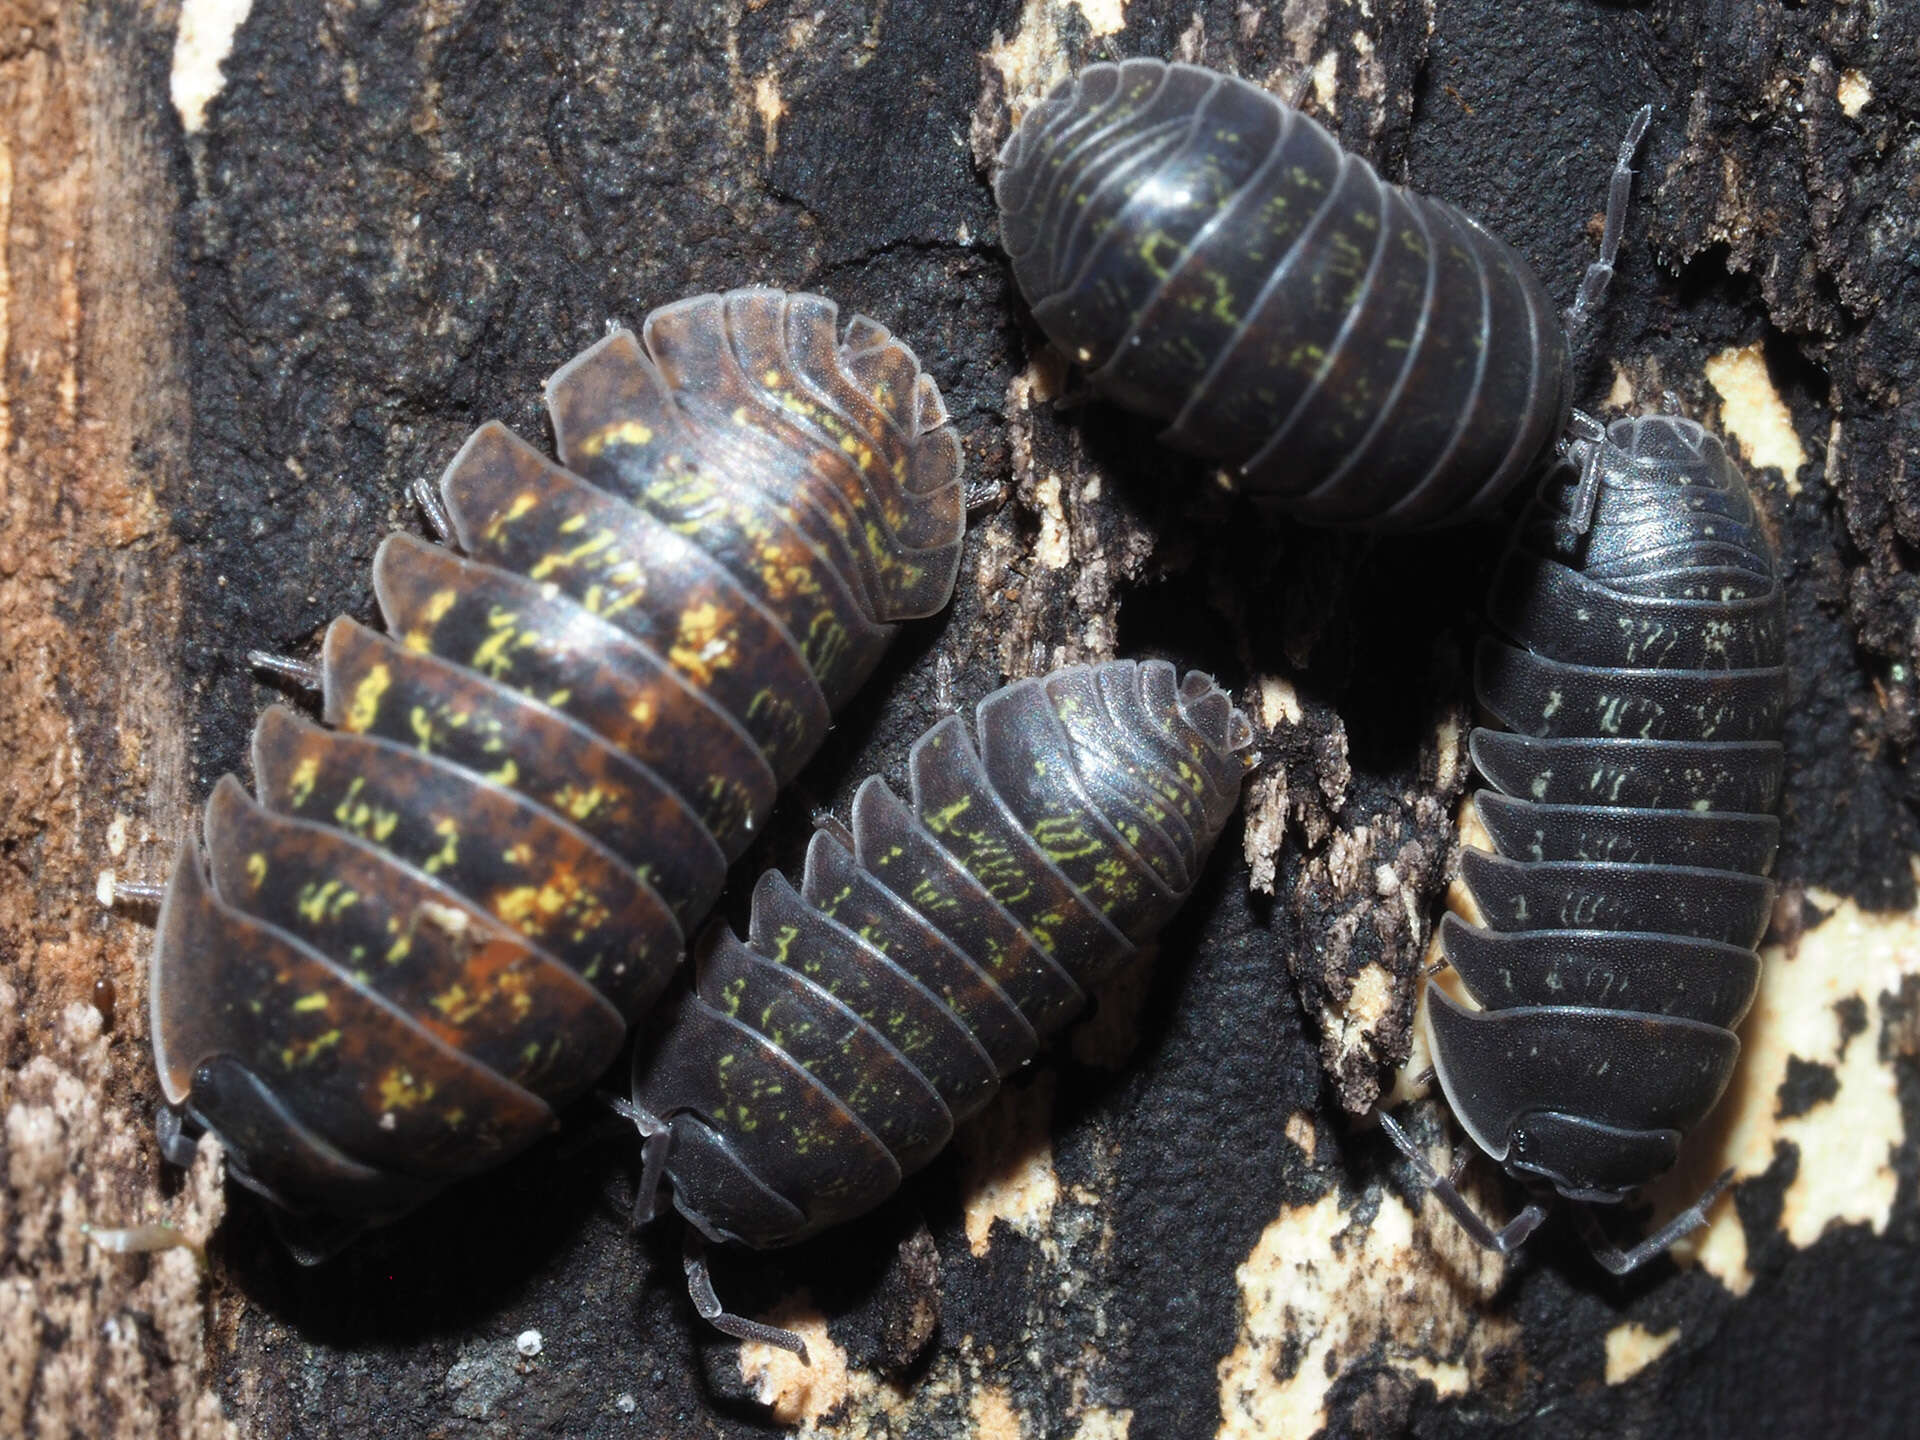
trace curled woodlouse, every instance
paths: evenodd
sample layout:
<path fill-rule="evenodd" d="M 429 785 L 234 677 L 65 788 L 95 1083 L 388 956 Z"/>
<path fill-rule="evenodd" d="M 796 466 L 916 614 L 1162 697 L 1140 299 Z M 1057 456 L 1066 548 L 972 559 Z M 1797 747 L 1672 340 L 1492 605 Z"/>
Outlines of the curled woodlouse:
<path fill-rule="evenodd" d="M 1485 925 L 1443 921 L 1444 953 L 1479 1010 L 1428 992 L 1435 1074 L 1452 1110 L 1477 1146 L 1530 1186 L 1582 1202 L 1615 1202 L 1672 1166 L 1683 1136 L 1717 1103 L 1740 1049 L 1733 1030 L 1754 998 L 1761 966 L 1755 948 L 1770 917 L 1786 690 L 1783 601 L 1773 549 L 1741 473 L 1715 435 L 1682 418 L 1616 420 L 1573 458 L 1595 476 L 1591 530 L 1576 537 L 1566 522 L 1582 501 L 1571 477 L 1550 477 L 1523 518 L 1493 582 L 1489 617 L 1504 639 L 1483 639 L 1476 661 L 1477 697 L 1505 729 L 1476 729 L 1470 752 L 1489 785 L 1474 801 L 1494 851 L 1467 851 L 1462 870 Z M 1496 1233 L 1428 1165 L 1389 1116 L 1386 1128 L 1477 1240 L 1504 1253 L 1521 1243 L 1546 1214 L 1540 1200 Z M 1580 1211 L 1597 1258 L 1618 1274 L 1647 1261 L 1698 1224 L 1726 1177 L 1693 1207 L 1628 1253 L 1611 1246 Z"/>
<path fill-rule="evenodd" d="M 647 1139 L 637 1216 L 650 1219 L 665 1191 L 700 1236 L 762 1249 L 794 1243 L 873 1208 L 944 1146 L 955 1128 L 1086 1003 L 1086 992 L 1159 930 L 1194 887 L 1206 856 L 1239 798 L 1252 727 L 1211 679 L 1158 662 L 1114 661 L 1014 682 L 979 702 L 973 734 L 959 714 L 940 721 L 911 748 L 909 801 L 872 776 L 856 792 L 849 828 L 825 827 L 812 838 L 800 889 L 770 871 L 756 888 L 747 940 L 719 930 L 700 958 L 697 985 L 657 1013 L 658 1033 L 637 1047 L 631 1115 Z M 723 1313 L 696 1257 L 688 1276 L 700 1312 L 728 1333 L 802 1349 L 796 1337 Z"/>
<path fill-rule="evenodd" d="M 1527 262 L 1455 207 L 1385 182 L 1311 119 L 1249 82 L 1195 66 L 1137 59 L 1088 66 L 1025 116 L 1002 152 L 995 186 L 1005 246 L 1036 321 L 1107 399 L 1166 423 L 1163 442 L 1229 466 L 1249 495 L 1312 522 L 1407 529 L 1458 519 L 1489 507 L 1551 456 L 1569 421 L 1568 329 L 1577 330 L 1609 281 L 1630 187 L 1629 162 L 1652 111 L 1637 115 L 1614 172 L 1605 240 L 1563 325 Z"/>
<path fill-rule="evenodd" d="M 266 711 L 252 737 L 257 800 L 229 775 L 213 789 L 201 847 L 183 848 L 161 908 L 151 987 L 154 1053 L 167 1102 L 162 1142 L 182 1154 L 182 1121 L 219 1133 L 243 1182 L 294 1210 L 349 1225 L 388 1219 L 528 1144 L 613 1059 L 631 1022 L 658 998 L 734 860 L 903 620 L 936 612 L 951 594 L 964 520 L 960 449 L 937 389 L 908 348 L 864 316 L 839 331 L 835 305 L 818 296 L 759 289 L 688 299 L 650 313 L 639 337 L 620 329 L 560 369 L 546 387 L 559 465 L 494 423 L 477 430 L 441 477 L 434 512 L 447 546 L 396 533 L 379 547 L 373 582 L 388 634 L 336 619 L 311 677 L 324 692 L 325 729 L 280 706 Z"/>

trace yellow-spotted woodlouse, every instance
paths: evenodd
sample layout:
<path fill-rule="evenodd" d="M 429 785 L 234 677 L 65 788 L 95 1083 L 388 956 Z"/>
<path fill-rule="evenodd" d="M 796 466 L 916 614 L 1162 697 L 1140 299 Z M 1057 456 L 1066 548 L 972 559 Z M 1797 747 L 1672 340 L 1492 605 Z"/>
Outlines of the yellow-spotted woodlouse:
<path fill-rule="evenodd" d="M 377 552 L 373 581 L 387 634 L 342 618 L 329 627 L 317 670 L 326 728 L 275 706 L 253 732 L 256 799 L 229 775 L 207 803 L 204 845 L 183 848 L 161 905 L 151 976 L 152 1031 L 168 1153 L 184 1159 L 201 1128 L 221 1137 L 237 1179 L 336 1235 L 407 1212 L 446 1184 L 497 1164 L 536 1139 L 616 1055 L 629 1024 L 658 999 L 728 869 L 904 620 L 937 612 L 952 592 L 965 516 L 960 448 L 937 389 L 906 346 L 865 317 L 840 330 L 832 301 L 754 288 L 685 300 L 649 314 L 640 336 L 618 330 L 554 374 L 546 391 L 560 464 L 491 423 L 473 434 L 438 483 L 448 545 L 396 533 Z"/>
<path fill-rule="evenodd" d="M 1631 185 L 1630 161 L 1652 113 L 1636 114 L 1614 172 L 1602 250 L 1563 321 L 1525 260 L 1455 207 L 1387 183 L 1310 118 L 1248 81 L 1191 65 L 1139 59 L 1087 66 L 1025 116 L 1002 152 L 995 185 L 1004 242 L 1036 322 L 1106 399 L 1165 423 L 1164 443 L 1221 463 L 1256 500 L 1310 522 L 1407 530 L 1482 513 L 1548 461 L 1570 432 L 1590 435 L 1593 424 L 1570 410 L 1569 348 L 1609 283 Z"/>
<path fill-rule="evenodd" d="M 978 1111 L 1045 1039 L 1083 1010 L 1089 990 L 1153 937 L 1193 890 L 1209 851 L 1238 802 L 1253 731 L 1211 678 L 1161 662 L 1113 661 L 1013 682 L 978 703 L 972 733 L 957 714 L 937 723 L 911 747 L 908 800 L 871 776 L 854 797 L 850 826 L 825 826 L 812 838 L 799 890 L 771 871 L 756 886 L 747 940 L 717 928 L 699 960 L 697 984 L 655 1015 L 636 1047 L 632 1117 L 646 1138 L 637 1218 L 650 1219 L 664 1195 L 704 1238 L 762 1249 L 793 1244 L 872 1209 L 945 1146 L 956 1124 Z M 798 1337 L 724 1312 L 696 1247 L 688 1256 L 689 1285 L 701 1314 L 727 1333 L 805 1351 Z"/>

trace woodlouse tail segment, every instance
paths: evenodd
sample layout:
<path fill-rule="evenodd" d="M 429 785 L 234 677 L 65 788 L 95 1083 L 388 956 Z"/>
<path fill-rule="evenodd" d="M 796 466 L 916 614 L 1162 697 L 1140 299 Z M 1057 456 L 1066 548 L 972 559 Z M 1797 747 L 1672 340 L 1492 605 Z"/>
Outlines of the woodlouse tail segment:
<path fill-rule="evenodd" d="M 1585 1204 L 1576 1205 L 1575 1211 L 1582 1238 L 1596 1261 L 1613 1276 L 1623 1276 L 1662 1256 L 1681 1240 L 1707 1225 L 1712 1206 L 1732 1182 L 1735 1171 L 1731 1167 L 1719 1175 L 1695 1201 L 1655 1232 L 1630 1249 L 1623 1250 L 1607 1237 L 1591 1207 Z"/>
<path fill-rule="evenodd" d="M 1570 344 L 1577 347 L 1583 333 L 1599 307 L 1612 280 L 1631 195 L 1633 175 L 1633 161 L 1651 123 L 1654 108 L 1650 103 L 1636 112 L 1621 143 L 1614 168 L 1611 173 L 1603 233 L 1598 255 L 1584 274 L 1574 300 L 1564 314 L 1564 325 Z"/>
<path fill-rule="evenodd" d="M 1399 1123 L 1382 1109 L 1376 1117 L 1393 1144 L 1412 1165 L 1429 1190 L 1468 1235 L 1480 1247 L 1506 1256 L 1518 1250 L 1545 1219 L 1548 1212 L 1545 1204 L 1534 1200 L 1502 1227 L 1495 1228 L 1471 1206 L 1456 1185 L 1469 1157 L 1462 1154 L 1449 1175 L 1441 1175 Z"/>
<path fill-rule="evenodd" d="M 796 1355 L 802 1363 L 810 1365 L 809 1353 L 803 1339 L 794 1332 L 753 1321 L 726 1311 L 714 1290 L 705 1256 L 704 1240 L 690 1225 L 686 1230 L 683 1263 L 689 1295 L 698 1314 L 716 1329 L 734 1338 L 773 1346 Z"/>

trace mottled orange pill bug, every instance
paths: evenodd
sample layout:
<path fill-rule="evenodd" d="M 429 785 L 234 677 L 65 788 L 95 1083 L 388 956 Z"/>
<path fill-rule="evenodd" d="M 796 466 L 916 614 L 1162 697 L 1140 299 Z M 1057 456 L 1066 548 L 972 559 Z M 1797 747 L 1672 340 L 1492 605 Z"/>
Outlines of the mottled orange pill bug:
<path fill-rule="evenodd" d="M 904 620 L 937 612 L 952 592 L 965 516 L 960 448 L 937 389 L 906 346 L 865 317 L 840 328 L 830 300 L 756 288 L 689 299 L 652 312 L 639 335 L 619 330 L 562 368 L 546 385 L 558 465 L 496 423 L 475 432 L 439 480 L 447 545 L 396 533 L 379 548 L 373 580 L 386 634 L 340 618 L 328 629 L 317 670 L 326 725 L 272 707 L 253 732 L 254 796 L 229 775 L 212 792 L 201 846 L 182 850 L 162 904 L 151 974 L 152 1030 L 168 1152 L 184 1159 L 201 1128 L 222 1138 L 235 1178 L 292 1211 L 347 1231 L 404 1213 L 444 1185 L 497 1164 L 536 1139 L 615 1056 L 629 1024 L 659 998 L 726 872 Z"/>
<path fill-rule="evenodd" d="M 656 1015 L 636 1048 L 633 1103 L 624 1108 L 646 1138 L 637 1218 L 650 1219 L 665 1196 L 705 1239 L 763 1249 L 795 1243 L 871 1210 L 944 1147 L 958 1122 L 977 1112 L 1046 1039 L 1083 1010 L 1090 990 L 1157 933 L 1196 886 L 1207 855 L 1239 800 L 1252 726 L 1211 678 L 1160 662 L 1117 661 L 1016 681 L 980 701 L 971 733 L 960 715 L 942 720 L 912 746 L 907 800 L 873 776 L 855 793 L 849 826 L 828 825 L 813 837 L 799 889 L 771 872 L 756 886 L 747 940 L 717 929 L 700 959 L 697 984 Z M 696 1247 L 688 1259 L 688 1281 L 699 1312 L 726 1333 L 805 1351 L 797 1337 L 724 1312 Z"/>

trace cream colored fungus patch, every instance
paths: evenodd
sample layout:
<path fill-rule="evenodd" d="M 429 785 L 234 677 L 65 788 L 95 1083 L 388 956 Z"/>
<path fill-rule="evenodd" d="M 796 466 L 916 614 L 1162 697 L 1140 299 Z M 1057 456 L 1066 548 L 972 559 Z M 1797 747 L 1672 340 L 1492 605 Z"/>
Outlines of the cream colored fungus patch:
<path fill-rule="evenodd" d="M 1061 23 L 1067 11 L 1078 7 L 1070 0 L 1027 0 L 1021 11 L 1019 26 L 1011 38 L 1003 38 L 997 31 L 984 54 L 985 61 L 1000 73 L 1013 123 L 1016 127 L 1026 110 L 1071 74 L 1070 56 L 1062 40 Z"/>
<path fill-rule="evenodd" d="M 177 25 L 170 74 L 170 96 L 184 130 L 191 136 L 204 126 L 206 111 L 225 84 L 222 66 L 230 54 L 235 34 L 250 12 L 252 0 L 184 0 Z"/>
<path fill-rule="evenodd" d="M 1370 1223 L 1341 1208 L 1339 1194 L 1330 1192 L 1311 1204 L 1291 1208 L 1270 1224 L 1236 1274 L 1243 1305 L 1238 1342 L 1218 1366 L 1221 1415 L 1219 1440 L 1282 1440 L 1313 1435 L 1328 1423 L 1327 1396 L 1338 1377 L 1363 1358 L 1398 1371 L 1409 1384 L 1426 1381 L 1443 1396 L 1463 1394 L 1480 1376 L 1489 1357 L 1515 1342 L 1513 1323 L 1483 1309 L 1501 1278 L 1502 1262 L 1472 1247 L 1429 1198 L 1417 1216 L 1394 1193 L 1383 1193 Z"/>
<path fill-rule="evenodd" d="M 1892 1156 L 1906 1141 L 1893 1064 L 1882 1058 L 1882 1036 L 1890 1020 L 1883 1005 L 1907 976 L 1920 975 L 1920 909 L 1888 915 L 1862 911 L 1852 901 L 1815 889 L 1805 898 L 1828 916 L 1801 936 L 1796 947 L 1766 946 L 1759 995 L 1740 1031 L 1744 1051 L 1727 1095 L 1682 1152 L 1680 1166 L 1646 1193 L 1659 1214 L 1678 1207 L 1724 1169 L 1734 1170 L 1736 1182 L 1765 1173 L 1783 1144 L 1798 1151 L 1797 1171 L 1784 1197 L 1780 1228 L 1799 1249 L 1814 1244 L 1831 1224 L 1864 1224 L 1884 1234 L 1898 1185 Z M 1734 1207 L 1723 1198 L 1705 1230 L 1675 1248 L 1676 1259 L 1696 1261 L 1738 1294 L 1750 1288 L 1744 1232 Z M 1837 1083 L 1835 1093 L 1795 1116 L 1782 1116 L 1779 1093 L 1793 1059 L 1830 1067 Z M 1866 1030 L 1849 1036 L 1842 1016 L 1849 1010 L 1865 1014 Z"/>
<path fill-rule="evenodd" d="M 1721 399 L 1721 427 L 1733 440 L 1749 466 L 1779 468 L 1785 479 L 1789 495 L 1799 494 L 1798 472 L 1807 462 L 1807 454 L 1793 426 L 1790 413 L 1770 378 L 1762 346 L 1758 343 L 1723 351 L 1706 361 L 1703 373 Z"/>
<path fill-rule="evenodd" d="M 989 1253 L 993 1223 L 1000 1220 L 1032 1240 L 1047 1242 L 1048 1224 L 1061 1193 L 1053 1165 L 1050 1135 L 1055 1083 L 1053 1074 L 1042 1070 L 1029 1085 L 1004 1088 L 984 1110 L 961 1129 L 955 1140 L 961 1151 L 964 1192 L 964 1226 L 971 1252 L 977 1259 Z"/>
<path fill-rule="evenodd" d="M 1071 0 L 1074 5 L 1080 12 L 1091 34 L 1096 37 L 1119 33 L 1125 26 L 1125 0 Z"/>
<path fill-rule="evenodd" d="M 1605 1337 L 1605 1382 L 1611 1386 L 1624 1383 L 1657 1361 L 1681 1336 L 1678 1327 L 1655 1333 L 1631 1321 L 1612 1328 Z"/>

